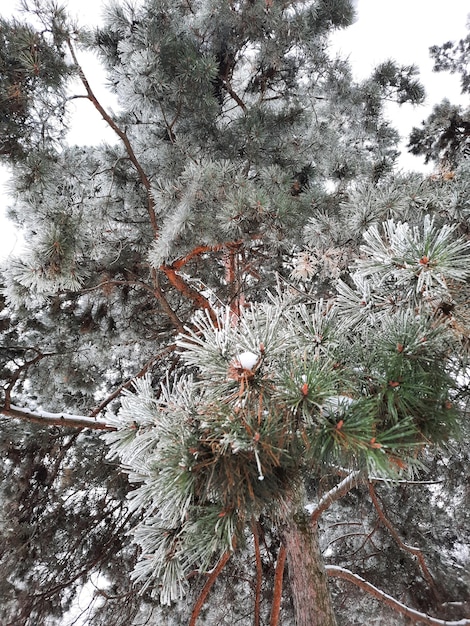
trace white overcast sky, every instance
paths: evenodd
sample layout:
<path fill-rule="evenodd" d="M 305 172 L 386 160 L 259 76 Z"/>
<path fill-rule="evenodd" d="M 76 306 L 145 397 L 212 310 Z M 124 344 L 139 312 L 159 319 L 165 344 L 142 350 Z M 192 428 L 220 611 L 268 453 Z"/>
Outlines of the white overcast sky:
<path fill-rule="evenodd" d="M 391 106 L 388 111 L 396 126 L 404 137 L 428 115 L 433 106 L 447 96 L 452 102 L 469 106 L 468 97 L 460 96 L 459 77 L 444 73 L 434 74 L 428 50 L 431 45 L 457 40 L 466 36 L 470 10 L 470 0 L 356 0 L 357 19 L 355 25 L 333 36 L 332 46 L 338 53 L 349 58 L 357 78 L 365 78 L 378 63 L 390 58 L 407 65 L 416 64 L 420 69 L 422 81 L 426 88 L 428 96 L 425 106 L 415 107 L 405 105 L 401 107 Z M 78 101 L 74 127 L 69 138 L 72 143 L 91 143 L 103 137 L 104 125 L 91 105 L 84 101 Z M 0 258 L 7 256 L 17 247 L 17 235 L 1 217 L 8 203 L 8 196 L 4 193 L 7 173 L 0 169 Z M 81 23 L 92 25 L 100 20 L 104 3 L 99 0 L 66 0 L 62 2 Z M 423 169 L 421 160 L 404 153 L 399 165 L 404 169 Z M 9 17 L 18 7 L 17 0 L 0 0 L 0 15 Z M 105 92 L 100 89 L 101 75 L 95 72 L 91 82 L 98 95 Z M 97 64 L 85 59 L 83 64 L 87 73 L 94 71 Z"/>

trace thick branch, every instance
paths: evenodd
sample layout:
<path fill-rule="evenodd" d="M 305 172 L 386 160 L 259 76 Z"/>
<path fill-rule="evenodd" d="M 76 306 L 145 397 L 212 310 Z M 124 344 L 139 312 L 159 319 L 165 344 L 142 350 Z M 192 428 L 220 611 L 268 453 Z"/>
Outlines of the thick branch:
<path fill-rule="evenodd" d="M 351 582 L 363 590 L 384 603 L 396 611 L 409 618 L 414 622 L 427 624 L 431 626 L 470 626 L 470 619 L 463 619 L 455 621 L 451 621 L 438 619 L 417 611 L 403 604 L 391 596 L 382 591 L 358 575 L 346 569 L 335 566 L 325 566 L 328 576 L 340 578 Z"/>
<path fill-rule="evenodd" d="M 358 470 L 351 473 L 321 498 L 316 506 L 311 513 L 311 520 L 313 523 L 317 523 L 320 516 L 326 510 L 336 501 L 342 498 L 344 495 L 357 486 L 362 479 L 362 472 Z"/>
<path fill-rule="evenodd" d="M 127 135 L 115 122 L 103 107 L 95 95 L 86 77 L 82 68 L 79 63 L 72 43 L 69 38 L 67 43 L 73 60 L 77 68 L 79 76 L 89 99 L 101 115 L 106 122 L 119 137 L 123 142 L 130 161 L 132 162 L 147 193 L 147 209 L 150 219 L 154 235 L 158 234 L 158 229 L 154 206 L 154 202 L 151 195 L 151 184 L 146 174 L 137 158 Z"/>
<path fill-rule="evenodd" d="M 52 413 L 41 411 L 34 412 L 15 406 L 11 405 L 8 407 L 0 407 L 0 414 L 10 417 L 24 420 L 48 426 L 55 426 L 77 428 L 87 428 L 101 430 L 115 430 L 115 428 L 110 426 L 91 417 L 71 415 L 64 413 Z"/>
<path fill-rule="evenodd" d="M 186 264 L 192 259 L 208 252 L 213 252 L 218 251 L 224 248 L 227 244 L 219 244 L 215 245 L 202 245 L 198 246 L 192 250 L 186 255 L 174 261 L 171 265 L 172 268 L 178 270 Z"/>

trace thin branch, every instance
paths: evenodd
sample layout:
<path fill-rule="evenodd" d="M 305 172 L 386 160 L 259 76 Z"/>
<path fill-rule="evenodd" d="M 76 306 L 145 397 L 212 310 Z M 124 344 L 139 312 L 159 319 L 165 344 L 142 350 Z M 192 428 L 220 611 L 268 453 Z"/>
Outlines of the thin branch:
<path fill-rule="evenodd" d="M 244 112 L 246 112 L 247 108 L 245 104 L 234 90 L 230 82 L 227 77 L 223 77 L 222 79 L 222 83 L 224 87 L 229 94 L 232 98 L 237 104 L 237 105 L 241 107 Z"/>
<path fill-rule="evenodd" d="M 438 599 L 439 593 L 434 580 L 427 566 L 421 550 L 415 547 L 409 546 L 403 542 L 397 531 L 389 519 L 385 515 L 384 511 L 381 507 L 372 484 L 368 483 L 369 494 L 379 518 L 383 524 L 388 530 L 393 538 L 400 548 L 416 557 L 422 572 Z"/>
<path fill-rule="evenodd" d="M 98 421 L 92 417 L 71 415 L 64 413 L 52 413 L 40 411 L 35 412 L 12 405 L 9 407 L 0 407 L 0 414 L 10 417 L 24 420 L 48 426 L 55 426 L 77 428 L 87 428 L 99 430 L 115 430 L 115 428 L 110 426 L 103 422 Z"/>
<path fill-rule="evenodd" d="M 433 617 L 415 610 L 405 605 L 368 582 L 360 576 L 342 567 L 327 565 L 325 569 L 328 576 L 341 578 L 354 584 L 377 599 L 381 601 L 397 612 L 409 618 L 414 622 L 427 624 L 431 626 L 470 626 L 470 619 L 465 618 L 457 621 L 443 620 Z"/>
<path fill-rule="evenodd" d="M 50 597 L 56 593 L 56 592 L 66 588 L 82 577 L 90 572 L 98 563 L 106 558 L 115 548 L 116 537 L 118 532 L 125 527 L 129 520 L 133 517 L 134 513 L 132 510 L 123 520 L 117 530 L 103 546 L 100 551 L 97 557 L 90 562 L 84 565 L 84 568 L 67 581 L 58 584 L 51 588 L 39 593 L 33 594 L 33 598 Z"/>
<path fill-rule="evenodd" d="M 278 626 L 282 596 L 283 580 L 287 551 L 284 545 L 281 545 L 278 556 L 275 572 L 273 595 L 273 600 L 270 619 L 270 626 Z"/>
<path fill-rule="evenodd" d="M 81 293 L 87 293 L 108 286 L 113 286 L 117 285 L 121 286 L 136 286 L 141 288 L 153 295 L 174 326 L 180 333 L 184 331 L 184 325 L 173 310 L 167 300 L 160 287 L 158 274 L 156 270 L 152 268 L 151 273 L 153 282 L 153 286 L 151 286 L 146 283 L 131 271 L 127 270 L 128 274 L 134 278 L 131 280 L 127 279 L 123 280 L 106 280 L 92 287 L 81 290 Z"/>
<path fill-rule="evenodd" d="M 151 184 L 146 174 L 137 158 L 127 135 L 116 123 L 101 104 L 95 95 L 78 60 L 70 38 L 66 40 L 72 57 L 77 68 L 80 79 L 87 93 L 89 99 L 101 115 L 106 122 L 119 137 L 124 144 L 125 148 L 130 160 L 136 169 L 142 184 L 146 190 L 147 194 L 147 209 L 154 234 L 157 235 L 159 229 L 157 224 L 154 206 L 154 202 L 151 193 Z"/>
<path fill-rule="evenodd" d="M 11 405 L 11 393 L 14 387 L 18 381 L 22 373 L 27 370 L 30 366 L 35 364 L 47 356 L 52 356 L 53 353 L 44 354 L 38 351 L 39 350 L 31 349 L 37 352 L 37 355 L 32 359 L 23 363 L 23 365 L 19 366 L 15 373 L 11 376 L 9 384 L 5 387 L 5 398 L 4 402 L 5 406 L 5 409 L 9 409 Z"/>
<path fill-rule="evenodd" d="M 392 479 L 372 475 L 368 475 L 367 480 L 373 483 L 383 483 L 397 485 L 421 485 L 440 484 L 444 482 L 444 479 L 432 480 L 423 480 L 397 479 L 390 480 Z M 339 467 L 334 467 L 338 474 L 346 477 L 350 475 L 350 470 L 345 468 Z"/>
<path fill-rule="evenodd" d="M 189 626 L 195 626 L 198 617 L 209 592 L 222 570 L 232 555 L 231 551 L 227 550 L 222 557 L 217 565 L 211 573 L 204 586 L 193 609 L 190 619 Z"/>
<path fill-rule="evenodd" d="M 182 322 L 174 311 L 170 305 L 163 292 L 160 286 L 159 276 L 157 271 L 154 269 L 152 269 L 152 275 L 154 291 L 153 290 L 154 295 L 161 307 L 168 317 L 176 329 L 180 333 L 184 333 L 184 326 Z"/>
<path fill-rule="evenodd" d="M 155 362 L 167 353 L 175 349 L 175 344 L 171 344 L 161 351 L 147 362 L 136 375 L 126 381 L 116 388 L 110 395 L 91 411 L 90 416 L 94 418 L 111 402 L 117 397 L 119 396 L 124 389 L 128 389 L 136 378 L 141 378 Z"/>
<path fill-rule="evenodd" d="M 213 252 L 218 251 L 222 249 L 229 244 L 218 244 L 216 245 L 202 245 L 198 246 L 192 250 L 186 255 L 174 261 L 171 265 L 172 268 L 178 270 L 194 258 L 208 252 Z"/>
<path fill-rule="evenodd" d="M 260 626 L 260 604 L 262 580 L 262 565 L 260 551 L 260 547 L 258 529 L 257 521 L 253 518 L 252 525 L 252 530 L 254 539 L 256 570 L 255 602 L 254 607 L 254 618 L 253 622 L 254 626 Z"/>
<path fill-rule="evenodd" d="M 362 480 L 362 473 L 359 469 L 351 473 L 321 498 L 311 514 L 311 521 L 316 524 L 321 514 L 325 511 L 336 501 L 343 497 L 347 493 L 358 485 Z"/>

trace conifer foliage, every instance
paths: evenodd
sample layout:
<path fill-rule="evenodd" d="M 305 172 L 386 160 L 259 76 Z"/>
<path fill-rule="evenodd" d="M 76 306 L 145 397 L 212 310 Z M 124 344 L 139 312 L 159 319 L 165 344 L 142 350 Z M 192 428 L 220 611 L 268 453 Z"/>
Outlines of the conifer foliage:
<path fill-rule="evenodd" d="M 2 436 L 5 516 L 0 527 L 8 549 L 0 557 L 4 571 L 2 616 L 11 624 L 44 624 L 63 615 L 90 576 L 101 585 L 100 600 L 88 617 L 90 624 L 195 623 L 294 623 L 300 626 L 333 626 L 347 619 L 326 577 L 345 578 L 377 596 L 374 574 L 416 606 L 419 598 L 366 551 L 378 524 L 357 548 L 320 526 L 322 514 L 333 516 L 332 528 L 341 524 L 341 498 L 356 496 L 371 519 L 375 513 L 405 554 L 415 556 L 435 614 L 462 626 L 470 622 L 455 614 L 453 589 L 437 591 L 420 547 L 408 547 L 381 508 L 373 486 L 383 481 L 393 486 L 424 481 L 435 449 L 465 437 L 469 325 L 466 305 L 470 272 L 468 163 L 458 161 L 452 177 L 395 174 L 397 134 L 383 115 L 382 99 L 419 103 L 424 97 L 414 67 L 385 62 L 364 83 L 354 82 L 347 62 L 329 54 L 328 34 L 351 24 L 355 15 L 350 0 L 205 0 L 120 2 L 107 5 L 103 25 L 93 31 L 80 30 L 54 2 L 26 1 L 23 21 L 0 22 L 0 97 L 5 104 L 1 158 L 12 165 L 12 215 L 26 235 L 25 251 L 2 266 Z M 66 144 L 69 104 L 82 97 L 115 134 L 116 142 L 86 147 Z M 119 106 L 115 114 L 100 101 L 79 62 L 85 51 L 98 55 Z M 442 622 L 391 598 L 384 601 L 400 613 L 435 624 Z M 244 600 L 232 600 L 233 618 L 208 596 L 213 586 L 224 599 L 236 590 Z M 363 555 L 357 574 L 344 567 L 352 550 Z M 458 578 L 459 594 L 468 594 L 468 583 Z M 366 623 L 366 617 L 348 615 L 348 623 Z M 21 552 L 21 572 L 10 555 Z M 23 593 L 25 571 L 33 593 Z M 335 560 L 325 566 L 322 548 Z M 316 500 L 307 513 L 307 493 Z"/>

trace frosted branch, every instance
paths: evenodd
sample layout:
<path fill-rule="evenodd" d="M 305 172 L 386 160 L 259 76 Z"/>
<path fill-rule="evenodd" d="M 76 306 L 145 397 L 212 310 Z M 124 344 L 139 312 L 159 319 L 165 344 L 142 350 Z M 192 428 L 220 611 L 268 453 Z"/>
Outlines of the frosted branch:
<path fill-rule="evenodd" d="M 358 485 L 361 480 L 362 474 L 360 470 L 358 470 L 351 473 L 321 498 L 315 508 L 311 512 L 311 520 L 313 523 L 317 523 L 320 516 L 326 510 L 336 501 L 343 497 L 347 493 Z"/>
<path fill-rule="evenodd" d="M 99 421 L 92 417 L 77 415 L 73 415 L 65 413 L 52 413 L 44 411 L 31 411 L 11 404 L 9 407 L 0 407 L 0 413 L 8 417 L 20 419 L 48 426 L 58 426 L 76 428 L 88 428 L 100 430 L 114 430 L 114 428 L 103 422 Z"/>
<path fill-rule="evenodd" d="M 427 624 L 431 626 L 470 626 L 470 619 L 452 620 L 441 620 L 415 610 L 405 605 L 368 582 L 360 576 L 342 567 L 327 565 L 325 569 L 328 576 L 340 578 L 351 582 L 363 590 L 384 603 L 394 610 L 409 618 L 414 622 Z"/>
<path fill-rule="evenodd" d="M 154 234 L 156 235 L 159 229 L 157 224 L 154 206 L 154 202 L 150 192 L 151 186 L 150 182 L 147 176 L 135 154 L 131 144 L 127 135 L 116 123 L 100 103 L 92 89 L 81 66 L 78 61 L 74 48 L 70 39 L 67 42 L 72 58 L 77 68 L 80 79 L 87 93 L 87 97 L 113 131 L 117 134 L 124 144 L 129 159 L 134 166 L 139 176 L 141 183 L 145 187 L 147 194 L 147 208 Z"/>

